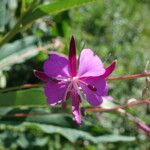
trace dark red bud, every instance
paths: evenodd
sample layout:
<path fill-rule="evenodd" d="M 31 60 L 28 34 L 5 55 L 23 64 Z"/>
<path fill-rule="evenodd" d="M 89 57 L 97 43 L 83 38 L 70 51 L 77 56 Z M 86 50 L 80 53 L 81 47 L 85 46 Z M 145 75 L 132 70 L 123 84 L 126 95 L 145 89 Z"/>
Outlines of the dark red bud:
<path fill-rule="evenodd" d="M 64 102 L 62 102 L 62 109 L 64 112 L 67 108 L 67 104 L 64 100 Z"/>
<path fill-rule="evenodd" d="M 84 117 L 86 115 L 85 108 L 83 107 L 81 107 L 80 110 L 82 116 Z"/>

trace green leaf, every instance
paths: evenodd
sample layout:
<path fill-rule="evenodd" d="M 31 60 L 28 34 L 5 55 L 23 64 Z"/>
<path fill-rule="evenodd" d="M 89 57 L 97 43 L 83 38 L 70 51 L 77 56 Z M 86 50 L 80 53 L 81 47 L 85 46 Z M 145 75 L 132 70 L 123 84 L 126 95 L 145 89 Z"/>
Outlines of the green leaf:
<path fill-rule="evenodd" d="M 20 40 L 15 41 L 15 42 L 4 45 L 1 49 L 0 47 L 1 56 L 0 54 L 0 70 L 4 70 L 9 68 L 12 65 L 16 63 L 19 63 L 24 61 L 38 54 L 39 52 L 39 51 L 36 44 L 37 40 L 34 36 L 30 36 L 25 38 L 24 38 Z"/>
<path fill-rule="evenodd" d="M 72 142 L 76 142 L 78 139 L 82 139 L 90 141 L 94 143 L 105 142 L 109 142 L 126 141 L 133 141 L 136 139 L 133 137 L 117 135 L 106 135 L 95 137 L 88 133 L 84 131 L 68 128 L 63 128 L 55 126 L 50 125 L 38 124 L 34 124 L 37 125 L 43 132 L 51 134 L 56 133 L 58 133 L 65 137 L 70 141 Z"/>
<path fill-rule="evenodd" d="M 40 130 L 44 132 L 44 133 L 51 134 L 56 134 L 56 133 L 61 135 L 67 139 L 71 142 L 74 143 L 78 141 L 79 140 L 87 140 L 91 142 L 96 144 L 100 142 L 116 142 L 120 141 L 125 142 L 130 142 L 135 140 L 135 137 L 131 136 L 126 136 L 114 134 L 115 135 L 108 135 L 94 136 L 89 133 L 85 131 L 69 128 L 60 127 L 56 126 L 43 124 L 35 123 L 28 123 L 26 122 L 21 125 L 16 126 L 15 128 L 17 128 L 17 129 L 25 127 L 26 128 L 32 126 L 34 126 L 38 128 L 38 130 Z"/>
<path fill-rule="evenodd" d="M 68 114 L 60 113 L 53 114 L 51 111 L 54 109 L 51 106 L 51 110 L 45 107 L 44 109 L 40 108 L 36 109 L 38 108 L 32 109 L 34 108 L 26 108 L 28 109 L 22 108 L 23 109 L 16 108 L 12 109 L 8 108 L 0 108 L 0 122 L 6 124 L 10 122 L 16 124 L 20 124 L 24 122 L 40 123 L 45 124 L 57 125 L 58 126 L 67 127 L 76 128 L 77 126 L 73 120 L 72 121 L 72 116 Z M 14 115 L 18 114 L 20 114 L 18 113 L 23 114 L 27 114 L 27 117 L 26 115 L 18 117 Z M 86 125 L 87 127 L 87 124 Z"/>
<path fill-rule="evenodd" d="M 46 99 L 44 95 L 43 89 L 41 88 L 31 88 L 33 89 L 22 90 L 7 92 L 0 93 L 0 107 L 6 107 L 13 106 L 11 107 L 15 106 L 13 107 L 20 106 L 25 106 L 42 105 L 46 105 Z"/>
<path fill-rule="evenodd" d="M 5 88 L 6 86 L 6 77 L 2 71 L 0 69 L 0 88 Z"/>
<path fill-rule="evenodd" d="M 26 117 L 25 120 L 27 122 L 41 123 L 55 125 L 67 127 L 76 127 L 76 125 L 74 121 L 72 120 L 71 115 L 64 115 L 63 113 L 61 114 L 50 114 L 44 115 L 44 118 L 42 114 L 41 116 L 39 112 L 39 115 L 35 115 Z M 32 113 L 31 111 L 30 113 Z"/>
<path fill-rule="evenodd" d="M 0 32 L 3 32 L 5 28 L 5 24 L 6 12 L 6 0 L 0 0 Z"/>
<path fill-rule="evenodd" d="M 40 5 L 31 11 L 33 12 L 29 13 L 31 14 L 26 16 L 22 19 L 22 24 L 25 25 L 26 25 L 34 21 L 35 20 L 47 15 L 50 15 L 58 13 L 72 8 L 80 6 L 87 3 L 97 1 L 95 0 L 69 0 L 71 1 L 67 0 L 55 0 L 47 4 L 44 4 Z"/>

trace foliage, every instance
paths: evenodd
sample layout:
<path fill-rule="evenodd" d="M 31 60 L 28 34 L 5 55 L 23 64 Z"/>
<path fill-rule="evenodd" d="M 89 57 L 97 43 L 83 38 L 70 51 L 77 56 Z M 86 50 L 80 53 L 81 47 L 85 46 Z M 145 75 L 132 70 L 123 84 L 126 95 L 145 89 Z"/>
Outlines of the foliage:
<path fill-rule="evenodd" d="M 33 69 L 37 69 L 42 70 L 41 67 L 50 50 L 58 51 L 65 54 L 68 53 L 68 44 L 72 33 L 77 40 L 78 53 L 83 47 L 88 47 L 92 49 L 101 57 L 106 67 L 114 59 L 118 59 L 118 65 L 116 70 L 112 76 L 116 76 L 143 72 L 147 61 L 150 55 L 149 46 L 150 48 L 150 30 L 149 26 L 150 22 L 148 15 L 150 11 L 149 1 L 129 0 L 125 1 L 113 0 L 115 1 L 103 0 L 99 1 L 93 0 L 73 0 L 69 1 L 65 0 L 58 0 L 54 1 L 44 0 L 1 0 L 0 3 L 0 87 L 3 88 L 7 84 L 6 89 L 1 89 L 0 94 L 0 149 L 57 149 L 71 150 L 78 149 L 95 150 L 99 149 L 108 150 L 114 150 L 119 149 L 123 150 L 130 149 L 136 150 L 149 149 L 150 145 L 148 136 L 138 128 L 135 123 L 130 120 L 127 116 L 122 116 L 119 112 L 89 113 L 83 118 L 83 126 L 77 127 L 69 114 L 71 108 L 67 108 L 66 113 L 62 113 L 61 108 L 48 106 L 41 87 L 28 88 L 34 83 L 40 83 L 33 75 Z M 142 89 L 146 88 L 145 79 L 137 79 L 139 80 L 121 81 L 109 81 L 110 89 L 109 94 L 113 96 L 115 104 L 127 103 L 127 99 L 133 98 L 141 99 L 142 95 Z M 150 120 L 149 116 L 150 112 L 149 107 L 144 105 L 137 108 L 132 108 L 126 109 L 126 111 L 142 119 L 146 124 L 150 124 Z M 148 93 L 143 98 L 149 98 Z M 25 86 L 19 86 L 25 84 Z M 86 5 L 79 7 L 84 4 Z"/>

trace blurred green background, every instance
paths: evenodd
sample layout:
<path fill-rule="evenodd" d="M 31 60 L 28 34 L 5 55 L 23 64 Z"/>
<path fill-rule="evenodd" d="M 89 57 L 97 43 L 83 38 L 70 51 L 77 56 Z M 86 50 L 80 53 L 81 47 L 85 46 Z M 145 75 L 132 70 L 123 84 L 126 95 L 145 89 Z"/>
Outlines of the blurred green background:
<path fill-rule="evenodd" d="M 21 89 L 18 90 L 10 88 L 13 87 L 28 84 L 42 83 L 33 75 L 33 69 L 42 70 L 42 66 L 50 51 L 57 51 L 61 53 L 68 54 L 68 48 L 71 35 L 74 35 L 76 40 L 78 55 L 83 48 L 91 48 L 96 54 L 100 56 L 103 61 L 105 66 L 108 66 L 113 60 L 117 59 L 118 63 L 116 69 L 111 76 L 115 77 L 119 76 L 140 73 L 144 71 L 147 61 L 150 60 L 150 4 L 149 0 L 128 0 L 124 1 L 116 0 L 101 0 L 52 15 L 48 15 L 31 23 L 24 29 L 11 38 L 9 42 L 0 47 L 0 85 L 1 89 L 0 96 L 0 105 L 5 107 L 0 107 L 0 150 L 7 149 L 14 150 L 18 149 L 71 150 L 77 149 L 94 150 L 146 150 L 150 149 L 150 137 L 136 126 L 127 116 L 122 116 L 117 112 L 91 113 L 87 114 L 83 119 L 83 123 L 82 127 L 76 126 L 71 117 L 70 109 L 67 110 L 67 114 L 61 112 L 61 108 L 57 107 L 45 106 L 45 99 L 42 88 L 36 88 L 23 90 Z M 109 81 L 110 90 L 109 93 L 114 99 L 114 104 L 123 104 L 128 102 L 127 100 L 133 98 L 137 99 L 150 98 L 150 89 L 146 86 L 145 79 L 141 79 L 118 81 Z M 2 0 L 0 3 L 0 40 L 2 40 L 8 32 L 12 30 L 17 21 L 24 13 L 31 4 L 33 0 Z M 131 114 L 138 117 L 150 125 L 150 107 L 145 105 L 126 109 Z M 41 115 L 18 117 L 13 117 L 10 115 L 21 112 L 30 113 L 49 113 L 45 115 Z M 41 0 L 37 5 L 49 4 L 50 0 Z M 29 100 L 31 107 L 18 105 L 28 103 Z M 142 96 L 142 91 L 146 88 L 147 92 Z"/>

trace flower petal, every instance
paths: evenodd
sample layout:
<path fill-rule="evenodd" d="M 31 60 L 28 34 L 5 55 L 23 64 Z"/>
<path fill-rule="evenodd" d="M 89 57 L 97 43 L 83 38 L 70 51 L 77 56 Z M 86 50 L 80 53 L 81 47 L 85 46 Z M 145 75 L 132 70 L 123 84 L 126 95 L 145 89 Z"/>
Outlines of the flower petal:
<path fill-rule="evenodd" d="M 47 95 L 48 104 L 50 104 L 54 105 L 58 103 L 59 103 L 64 99 L 66 90 L 69 84 L 70 83 L 65 83 L 61 81 L 62 82 L 57 82 L 59 83 L 49 80 L 51 81 L 49 81 L 46 83 L 44 89 L 46 97 Z"/>
<path fill-rule="evenodd" d="M 72 108 L 73 118 L 79 126 L 80 124 L 81 126 L 81 121 L 80 110 L 79 106 L 80 102 L 79 96 L 75 90 L 71 92 L 72 102 Z"/>
<path fill-rule="evenodd" d="M 78 75 L 82 77 L 95 76 L 99 76 L 103 74 L 104 74 L 105 70 L 102 62 L 100 58 L 95 54 L 94 53 L 92 50 L 88 49 L 83 49 L 81 53 L 80 58 L 79 70 Z"/>
<path fill-rule="evenodd" d="M 108 76 L 112 73 L 116 66 L 117 61 L 116 60 L 112 62 L 110 66 L 107 67 L 105 73 L 101 76 L 105 78 Z"/>
<path fill-rule="evenodd" d="M 45 61 L 44 66 L 44 71 L 47 76 L 52 77 L 57 77 L 64 78 L 69 76 L 69 72 L 68 65 L 69 67 L 69 62 L 67 58 L 59 54 L 55 53 L 51 53 L 49 56 L 49 58 Z"/>
<path fill-rule="evenodd" d="M 36 70 L 34 70 L 34 75 L 41 80 L 45 82 L 47 82 L 49 79 L 49 77 L 43 72 Z"/>
<path fill-rule="evenodd" d="M 92 77 L 94 78 L 84 78 L 80 81 L 80 85 L 83 91 L 86 96 L 87 100 L 91 105 L 96 106 L 100 105 L 103 101 L 102 96 L 103 96 L 107 93 L 108 89 L 108 87 L 105 80 L 103 79 L 105 78 L 96 77 Z M 93 89 L 88 87 L 91 87 L 89 86 L 94 87 Z"/>
<path fill-rule="evenodd" d="M 109 88 L 109 84 L 108 86 L 107 82 L 104 90 L 102 96 L 106 96 L 108 92 Z"/>
<path fill-rule="evenodd" d="M 77 72 L 77 64 L 76 53 L 76 49 L 74 37 L 72 35 L 70 42 L 69 54 L 69 58 L 70 70 L 71 74 L 73 77 L 76 76 Z"/>

